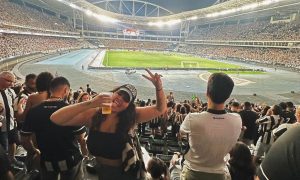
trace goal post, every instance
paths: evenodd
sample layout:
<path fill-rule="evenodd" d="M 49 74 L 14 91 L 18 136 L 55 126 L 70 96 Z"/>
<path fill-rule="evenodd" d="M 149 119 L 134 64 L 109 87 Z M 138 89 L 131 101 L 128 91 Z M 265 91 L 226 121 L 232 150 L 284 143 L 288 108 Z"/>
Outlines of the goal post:
<path fill-rule="evenodd" d="M 199 63 L 198 62 L 188 61 L 181 61 L 181 67 L 184 68 L 198 68 L 199 67 Z"/>

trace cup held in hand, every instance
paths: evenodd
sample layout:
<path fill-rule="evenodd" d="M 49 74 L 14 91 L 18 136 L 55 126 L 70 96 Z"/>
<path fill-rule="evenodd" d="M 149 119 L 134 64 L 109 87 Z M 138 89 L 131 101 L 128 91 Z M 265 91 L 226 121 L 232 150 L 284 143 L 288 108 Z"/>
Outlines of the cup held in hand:
<path fill-rule="evenodd" d="M 107 102 L 103 103 L 102 110 L 102 114 L 111 114 L 112 109 L 111 111 L 112 103 L 110 100 L 109 102 Z M 111 92 L 106 92 L 102 93 L 102 94 L 112 97 L 113 93 Z"/>

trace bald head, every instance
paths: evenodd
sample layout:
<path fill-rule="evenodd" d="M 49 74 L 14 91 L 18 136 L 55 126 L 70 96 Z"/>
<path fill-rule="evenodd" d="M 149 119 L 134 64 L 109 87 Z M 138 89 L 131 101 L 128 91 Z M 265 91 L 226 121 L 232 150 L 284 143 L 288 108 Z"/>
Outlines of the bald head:
<path fill-rule="evenodd" d="M 7 88 L 12 87 L 15 81 L 15 77 L 13 73 L 9 71 L 4 71 L 0 73 L 0 89 L 2 90 Z"/>

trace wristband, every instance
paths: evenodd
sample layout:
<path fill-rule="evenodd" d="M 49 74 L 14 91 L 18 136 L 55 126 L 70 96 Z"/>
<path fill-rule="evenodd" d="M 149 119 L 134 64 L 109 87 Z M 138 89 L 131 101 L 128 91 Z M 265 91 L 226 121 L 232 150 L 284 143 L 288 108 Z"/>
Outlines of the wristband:
<path fill-rule="evenodd" d="M 156 91 L 161 91 L 162 90 L 162 86 L 160 89 L 156 89 Z"/>

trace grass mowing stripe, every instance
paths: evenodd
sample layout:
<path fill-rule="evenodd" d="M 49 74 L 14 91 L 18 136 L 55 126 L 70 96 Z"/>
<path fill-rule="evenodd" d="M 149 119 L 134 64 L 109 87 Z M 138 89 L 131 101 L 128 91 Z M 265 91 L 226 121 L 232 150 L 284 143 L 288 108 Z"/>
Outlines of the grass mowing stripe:
<path fill-rule="evenodd" d="M 178 68 L 182 68 L 182 62 L 195 62 L 199 68 L 243 68 L 242 66 L 221 62 L 192 56 L 179 54 L 175 53 L 150 52 L 136 51 L 107 51 L 104 61 L 104 66 L 115 67 L 159 67 Z M 107 60 L 108 57 L 108 62 Z"/>

